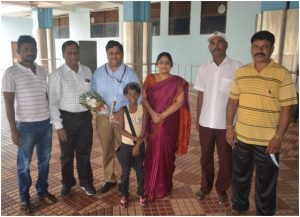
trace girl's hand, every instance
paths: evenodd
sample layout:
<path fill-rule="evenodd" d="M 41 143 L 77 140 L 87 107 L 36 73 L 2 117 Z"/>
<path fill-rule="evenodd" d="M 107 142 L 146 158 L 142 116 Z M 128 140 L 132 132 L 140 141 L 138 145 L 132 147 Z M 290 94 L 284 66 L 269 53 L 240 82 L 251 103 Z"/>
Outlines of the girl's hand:
<path fill-rule="evenodd" d="M 136 144 L 133 149 L 132 151 L 132 155 L 135 157 L 139 156 L 140 146 L 141 145 Z"/>

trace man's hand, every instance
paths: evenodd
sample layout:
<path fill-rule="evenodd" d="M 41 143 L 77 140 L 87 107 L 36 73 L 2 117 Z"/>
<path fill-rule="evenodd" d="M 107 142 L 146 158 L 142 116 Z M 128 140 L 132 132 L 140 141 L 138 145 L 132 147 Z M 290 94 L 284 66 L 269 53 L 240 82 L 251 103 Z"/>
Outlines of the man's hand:
<path fill-rule="evenodd" d="M 60 140 L 64 142 L 68 141 L 67 140 L 67 134 L 64 128 L 59 129 L 57 130 L 57 134 L 59 139 Z"/>
<path fill-rule="evenodd" d="M 277 153 L 279 152 L 281 145 L 282 140 L 282 136 L 274 135 L 274 136 L 269 142 L 268 146 L 266 150 L 266 153 L 272 154 Z"/>
<path fill-rule="evenodd" d="M 17 131 L 12 131 L 11 134 L 11 139 L 14 144 L 19 147 L 21 143 L 22 138 L 20 133 Z"/>
<path fill-rule="evenodd" d="M 195 126 L 197 131 L 201 130 L 200 129 L 200 125 L 198 120 L 196 120 Z"/>
<path fill-rule="evenodd" d="M 234 130 L 233 126 L 229 127 L 226 127 L 226 139 L 227 143 L 233 147 L 235 147 L 235 143 L 237 139 L 236 136 L 236 134 Z"/>

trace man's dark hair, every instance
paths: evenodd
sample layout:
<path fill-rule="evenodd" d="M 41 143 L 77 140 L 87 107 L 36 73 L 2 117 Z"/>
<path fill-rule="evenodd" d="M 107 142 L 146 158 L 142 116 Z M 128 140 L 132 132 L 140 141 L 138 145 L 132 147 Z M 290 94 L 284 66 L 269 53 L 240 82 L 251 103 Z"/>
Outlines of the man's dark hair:
<path fill-rule="evenodd" d="M 172 58 L 170 54 L 171 53 L 165 52 L 161 52 L 158 56 L 156 61 L 156 65 L 157 65 L 159 61 L 163 56 L 167 57 L 171 65 L 171 67 L 173 67 L 173 63 Z"/>
<path fill-rule="evenodd" d="M 141 89 L 139 84 L 135 82 L 131 82 L 129 83 L 125 86 L 123 90 L 123 94 L 125 95 L 127 94 L 129 90 L 134 90 L 139 94 L 141 93 Z"/>
<path fill-rule="evenodd" d="M 17 49 L 21 49 L 19 48 L 23 45 L 21 44 L 27 43 L 31 43 L 35 45 L 36 48 L 37 44 L 36 41 L 32 36 L 26 35 L 20 35 L 17 41 Z"/>
<path fill-rule="evenodd" d="M 267 40 L 271 42 L 271 46 L 273 46 L 275 41 L 275 37 L 271 32 L 267 31 L 258 31 L 260 32 L 256 32 L 252 37 L 251 40 L 251 44 L 256 40 Z"/>
<path fill-rule="evenodd" d="M 79 50 L 79 46 L 77 42 L 70 40 L 65 42 L 64 42 L 62 46 L 62 52 L 64 55 L 64 52 L 67 46 L 72 45 L 76 45 Z"/>
<path fill-rule="evenodd" d="M 123 45 L 118 42 L 118 41 L 111 40 L 109 41 L 108 42 L 106 46 L 106 53 L 110 48 L 117 47 L 118 47 L 121 52 L 124 53 L 123 49 Z"/>

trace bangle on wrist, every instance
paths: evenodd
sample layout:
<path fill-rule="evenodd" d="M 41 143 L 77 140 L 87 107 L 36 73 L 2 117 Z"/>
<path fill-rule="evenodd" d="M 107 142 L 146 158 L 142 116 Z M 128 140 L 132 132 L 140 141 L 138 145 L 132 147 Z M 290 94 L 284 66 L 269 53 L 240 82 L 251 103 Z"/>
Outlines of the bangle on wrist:
<path fill-rule="evenodd" d="M 276 133 L 274 136 L 274 138 L 281 141 L 283 138 L 280 134 Z"/>
<path fill-rule="evenodd" d="M 226 128 L 234 128 L 234 126 L 232 125 L 226 125 Z"/>

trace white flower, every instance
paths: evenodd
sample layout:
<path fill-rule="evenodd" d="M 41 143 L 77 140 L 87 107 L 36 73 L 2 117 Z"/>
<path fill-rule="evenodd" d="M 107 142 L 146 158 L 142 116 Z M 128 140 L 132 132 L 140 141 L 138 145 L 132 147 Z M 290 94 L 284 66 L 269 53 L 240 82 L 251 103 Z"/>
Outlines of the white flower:
<path fill-rule="evenodd" d="M 91 96 L 89 96 L 85 99 L 86 103 L 87 103 L 91 100 Z"/>
<path fill-rule="evenodd" d="M 87 105 L 91 107 L 92 108 L 96 108 L 97 104 L 97 102 L 95 98 L 93 98 L 88 100 L 87 101 Z"/>

